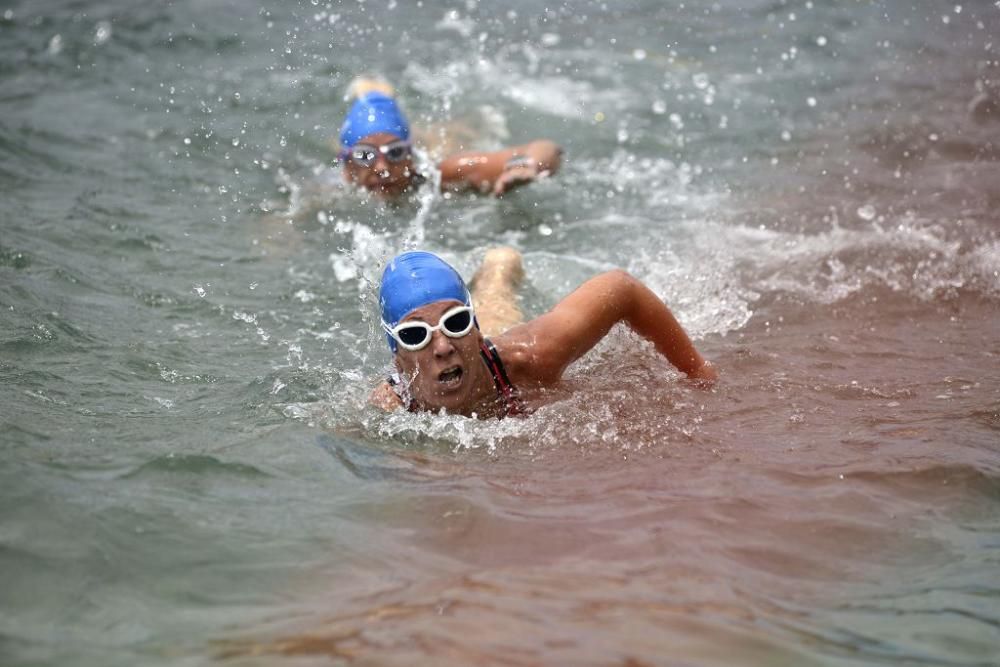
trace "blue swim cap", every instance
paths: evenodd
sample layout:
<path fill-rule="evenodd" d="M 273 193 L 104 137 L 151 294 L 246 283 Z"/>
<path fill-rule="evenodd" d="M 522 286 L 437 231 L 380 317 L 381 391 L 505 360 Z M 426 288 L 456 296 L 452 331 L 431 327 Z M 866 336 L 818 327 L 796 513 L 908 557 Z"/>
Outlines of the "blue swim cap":
<path fill-rule="evenodd" d="M 408 314 L 416 308 L 442 300 L 456 300 L 467 305 L 471 305 L 470 293 L 461 277 L 454 268 L 434 254 L 423 251 L 411 251 L 400 254 L 390 261 L 383 272 L 379 296 L 382 320 L 390 328 L 394 327 Z M 391 351 L 396 352 L 396 341 L 387 335 Z"/>
<path fill-rule="evenodd" d="M 404 140 L 409 139 L 409 126 L 395 99 L 379 92 L 370 92 L 355 100 L 344 120 L 340 134 L 340 143 L 343 148 L 350 148 L 362 138 L 377 133 L 388 133 Z"/>

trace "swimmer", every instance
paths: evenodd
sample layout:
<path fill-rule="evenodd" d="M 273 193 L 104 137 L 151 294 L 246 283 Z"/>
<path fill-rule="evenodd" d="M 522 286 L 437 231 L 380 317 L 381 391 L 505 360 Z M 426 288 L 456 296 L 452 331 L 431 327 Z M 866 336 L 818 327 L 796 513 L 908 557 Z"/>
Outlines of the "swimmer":
<path fill-rule="evenodd" d="M 610 271 L 589 279 L 545 314 L 525 323 L 515 303 L 515 290 L 524 273 L 520 254 L 512 248 L 496 248 L 488 251 L 472 282 L 471 292 L 455 269 L 434 254 L 420 251 L 405 252 L 391 260 L 383 272 L 380 294 L 382 324 L 394 357 L 395 374 L 371 393 L 370 403 L 386 410 L 441 411 L 469 416 L 501 418 L 529 411 L 541 396 L 541 389 L 557 384 L 568 366 L 591 349 L 620 321 L 653 344 L 659 353 L 690 378 L 710 386 L 717 378 L 716 368 L 703 358 L 666 305 L 647 287 L 623 270 Z"/>
<path fill-rule="evenodd" d="M 395 199 L 426 180 L 414 169 L 410 127 L 396 100 L 391 86 L 382 80 L 363 78 L 352 83 L 350 94 L 355 98 L 341 127 L 339 159 L 342 163 L 345 180 L 388 199 Z M 526 144 L 495 151 L 464 152 L 445 157 L 438 166 L 441 173 L 441 189 L 446 192 L 477 191 L 499 197 L 516 188 L 556 173 L 560 165 L 562 151 L 553 141 L 537 140 Z"/>

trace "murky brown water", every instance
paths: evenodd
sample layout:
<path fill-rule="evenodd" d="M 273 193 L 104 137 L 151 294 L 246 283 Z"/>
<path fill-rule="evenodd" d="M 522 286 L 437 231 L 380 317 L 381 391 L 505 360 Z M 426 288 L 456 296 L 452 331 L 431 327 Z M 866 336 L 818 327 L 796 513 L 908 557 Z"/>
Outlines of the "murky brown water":
<path fill-rule="evenodd" d="M 1000 358 L 1000 314 L 995 305 L 972 295 L 920 305 L 884 293 L 830 308 L 772 306 L 769 315 L 781 324 L 754 319 L 737 335 L 708 342 L 727 379 L 712 393 L 655 381 L 659 371 L 648 353 L 622 369 L 611 352 L 573 380 L 590 399 L 531 417 L 523 437 L 505 441 L 493 451 L 396 451 L 388 444 L 374 464 L 365 444 L 329 443 L 331 451 L 379 491 L 343 512 L 364 526 L 365 540 L 347 560 L 307 571 L 308 610 L 264 627 L 276 640 L 226 643 L 222 653 L 330 657 L 357 664 L 611 665 L 718 664 L 868 664 L 942 655 L 941 638 L 948 637 L 972 665 L 995 657 L 996 597 L 980 574 L 997 566 L 998 459 L 1000 376 L 982 373 Z M 580 443 L 560 438 L 560 430 L 579 439 L 581 412 L 591 409 L 599 428 Z"/>

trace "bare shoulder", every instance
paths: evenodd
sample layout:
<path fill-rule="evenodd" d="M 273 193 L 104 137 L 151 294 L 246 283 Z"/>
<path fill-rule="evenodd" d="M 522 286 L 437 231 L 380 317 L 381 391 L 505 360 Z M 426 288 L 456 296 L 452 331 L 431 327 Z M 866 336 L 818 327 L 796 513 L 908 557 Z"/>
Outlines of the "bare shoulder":
<path fill-rule="evenodd" d="M 518 386 L 536 385 L 541 386 L 555 383 L 561 375 L 564 367 L 548 350 L 548 343 L 544 329 L 540 328 L 536 319 L 532 321 L 515 326 L 492 339 L 512 383 Z"/>
<path fill-rule="evenodd" d="M 403 407 L 402 401 L 398 395 L 388 382 L 381 382 L 369 395 L 368 402 L 372 405 L 388 412 L 390 412 Z"/>

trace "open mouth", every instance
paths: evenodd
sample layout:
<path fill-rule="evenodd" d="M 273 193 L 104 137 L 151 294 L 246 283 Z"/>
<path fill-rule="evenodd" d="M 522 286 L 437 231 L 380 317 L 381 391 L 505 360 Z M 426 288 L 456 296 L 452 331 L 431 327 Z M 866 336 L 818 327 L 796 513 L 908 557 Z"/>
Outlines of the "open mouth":
<path fill-rule="evenodd" d="M 456 366 L 447 369 L 441 372 L 438 377 L 438 381 L 439 383 L 448 387 L 453 387 L 458 385 L 461 381 L 464 373 L 461 367 Z"/>
<path fill-rule="evenodd" d="M 389 192 L 397 190 L 405 185 L 405 179 L 376 179 L 369 180 L 366 184 L 367 189 L 385 192 Z"/>

